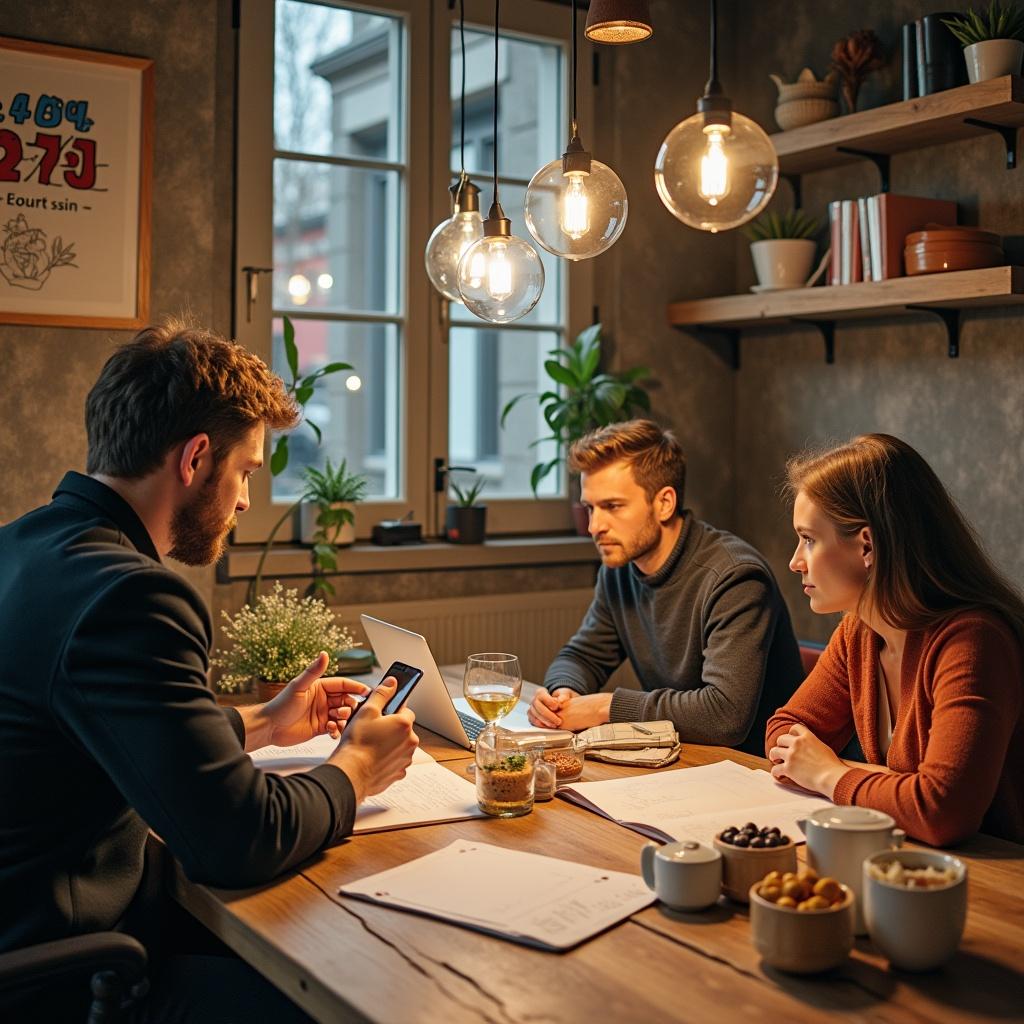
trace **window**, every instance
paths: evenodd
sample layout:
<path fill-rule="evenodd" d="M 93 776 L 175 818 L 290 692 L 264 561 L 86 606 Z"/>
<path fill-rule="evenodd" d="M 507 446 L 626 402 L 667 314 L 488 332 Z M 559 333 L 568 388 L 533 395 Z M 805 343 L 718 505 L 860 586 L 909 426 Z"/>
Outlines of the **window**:
<path fill-rule="evenodd" d="M 283 315 L 294 322 L 302 369 L 342 360 L 354 369 L 328 377 L 305 408 L 324 435 L 320 447 L 305 426 L 291 436 L 289 468 L 275 479 L 265 472 L 254 480 L 252 509 L 235 532 L 240 541 L 260 541 L 300 492 L 302 467 L 341 461 L 368 477 L 370 498 L 356 524 L 363 537 L 378 519 L 412 513 L 428 535 L 439 533 L 446 497 L 434 492 L 434 463 L 473 466 L 485 479 L 491 533 L 564 528 L 568 523 L 564 481 L 550 475 L 538 502 L 528 487 L 532 464 L 555 453 L 552 445 L 529 447 L 547 431 L 536 403 L 522 402 L 501 428 L 500 411 L 514 394 L 545 390 L 544 358 L 589 319 L 569 316 L 570 308 L 588 310 L 588 272 L 540 251 L 546 271 L 545 293 L 529 317 L 501 329 L 485 324 L 454 303 L 447 309 L 430 288 L 421 263 L 428 234 L 447 212 L 445 189 L 459 167 L 459 90 L 462 73 L 457 14 L 445 0 L 378 0 L 371 4 L 301 0 L 256 0 L 241 6 L 237 224 L 239 283 L 236 322 L 239 339 L 284 371 Z M 522 216 L 523 194 L 533 171 L 562 152 L 566 136 L 568 11 L 539 0 L 519 0 L 503 20 L 499 57 L 499 171 L 502 203 L 516 233 L 529 238 Z M 491 2 L 466 3 L 466 164 L 480 188 L 484 213 L 491 202 L 493 45 Z M 256 300 L 251 302 L 245 267 L 256 274 Z"/>

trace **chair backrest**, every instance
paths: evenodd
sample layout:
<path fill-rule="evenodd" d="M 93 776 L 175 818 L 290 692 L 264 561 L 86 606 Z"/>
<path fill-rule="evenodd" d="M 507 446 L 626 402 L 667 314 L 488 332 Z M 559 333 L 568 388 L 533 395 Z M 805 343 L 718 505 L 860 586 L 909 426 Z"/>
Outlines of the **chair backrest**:
<path fill-rule="evenodd" d="M 805 677 L 810 674 L 824 649 L 824 645 L 815 643 L 808 641 L 801 641 L 799 644 L 799 649 L 805 675 Z"/>

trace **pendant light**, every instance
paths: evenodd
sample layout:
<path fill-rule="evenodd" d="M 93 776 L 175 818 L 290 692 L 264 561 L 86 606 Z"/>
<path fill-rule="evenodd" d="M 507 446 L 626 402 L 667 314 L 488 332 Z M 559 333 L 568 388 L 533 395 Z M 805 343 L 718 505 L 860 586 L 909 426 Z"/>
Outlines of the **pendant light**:
<path fill-rule="evenodd" d="M 426 272 L 432 284 L 446 299 L 459 303 L 463 301 L 458 286 L 458 266 L 462 256 L 469 247 L 483 236 L 483 222 L 479 208 L 479 188 L 470 181 L 465 168 L 465 121 L 466 65 L 464 19 L 464 0 L 460 0 L 459 22 L 461 53 L 460 156 L 461 171 L 458 181 L 450 187 L 453 214 L 437 226 L 432 233 L 426 247 L 424 256 Z"/>
<path fill-rule="evenodd" d="M 576 26 L 577 0 L 572 0 L 572 117 L 570 139 L 563 155 L 537 171 L 530 182 L 525 195 L 524 216 L 527 227 L 533 237 L 543 248 L 556 255 L 574 261 L 591 258 L 608 249 L 621 235 L 626 222 L 628 202 L 623 184 L 610 167 L 594 159 L 584 148 L 578 134 L 577 113 L 577 35 Z"/>
<path fill-rule="evenodd" d="M 525 241 L 511 234 L 511 225 L 500 204 L 498 181 L 498 94 L 499 15 L 500 0 L 495 0 L 494 70 L 493 175 L 493 200 L 483 227 L 483 237 L 470 246 L 463 255 L 458 267 L 458 283 L 462 298 L 468 309 L 481 319 L 496 324 L 513 322 L 528 314 L 538 302 L 544 286 L 544 268 L 536 250 Z"/>
<path fill-rule="evenodd" d="M 717 27 L 716 0 L 711 0 L 710 77 L 697 104 L 697 113 L 674 127 L 662 144 L 655 164 L 655 182 L 662 201 L 675 216 L 689 226 L 714 233 L 734 228 L 752 219 L 767 205 L 775 190 L 778 180 L 778 159 L 769 137 L 754 121 L 734 111 L 717 78 Z"/>
<path fill-rule="evenodd" d="M 648 0 L 591 0 L 585 30 L 586 37 L 594 42 L 609 44 L 624 44 L 647 40 L 653 33 L 653 29 Z"/>

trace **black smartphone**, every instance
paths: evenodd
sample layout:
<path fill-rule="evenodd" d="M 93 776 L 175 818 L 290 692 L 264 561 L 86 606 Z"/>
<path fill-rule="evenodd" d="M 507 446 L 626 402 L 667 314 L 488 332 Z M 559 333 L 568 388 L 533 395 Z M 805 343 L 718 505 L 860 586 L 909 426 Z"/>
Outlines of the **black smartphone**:
<path fill-rule="evenodd" d="M 399 662 L 394 662 L 382 676 L 382 680 L 393 676 L 397 681 L 397 688 L 395 693 L 388 701 L 382 710 L 382 715 L 389 715 L 393 714 L 401 709 L 411 694 L 414 688 L 423 676 L 422 669 Z M 349 724 L 365 702 L 365 698 L 353 710 L 348 720 Z"/>

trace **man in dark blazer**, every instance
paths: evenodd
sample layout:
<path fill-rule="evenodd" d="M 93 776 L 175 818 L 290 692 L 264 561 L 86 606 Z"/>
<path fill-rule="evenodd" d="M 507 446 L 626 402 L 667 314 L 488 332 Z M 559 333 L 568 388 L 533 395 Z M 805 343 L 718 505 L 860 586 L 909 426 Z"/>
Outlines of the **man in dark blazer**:
<path fill-rule="evenodd" d="M 262 465 L 265 429 L 294 426 L 298 410 L 278 378 L 253 354 L 206 331 L 170 322 L 144 331 L 110 357 L 87 399 L 88 475 L 68 472 L 50 502 L 0 530 L 0 952 L 78 933 L 121 928 L 140 884 L 147 831 L 156 831 L 193 880 L 227 888 L 262 884 L 350 833 L 357 803 L 403 776 L 416 746 L 411 711 L 380 717 L 393 680 L 373 696 L 350 730 L 342 730 L 362 683 L 321 677 L 329 660 L 323 653 L 271 703 L 236 710 L 219 708 L 206 684 L 213 627 L 202 598 L 185 579 L 160 561 L 166 555 L 195 566 L 216 561 L 237 514 L 249 508 L 248 479 Z M 290 745 L 324 732 L 341 739 L 328 762 L 304 774 L 281 777 L 256 770 L 245 751 L 269 744 Z M 238 986 L 206 986 L 200 996 L 211 1020 L 220 987 L 240 1011 Z M 149 1007 L 159 1019 L 159 977 Z M 250 994 L 261 981 L 254 973 L 245 983 Z"/>

